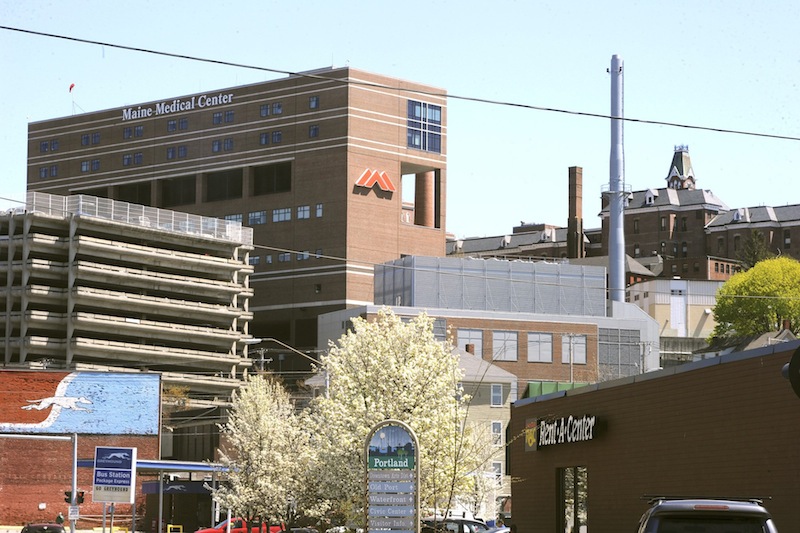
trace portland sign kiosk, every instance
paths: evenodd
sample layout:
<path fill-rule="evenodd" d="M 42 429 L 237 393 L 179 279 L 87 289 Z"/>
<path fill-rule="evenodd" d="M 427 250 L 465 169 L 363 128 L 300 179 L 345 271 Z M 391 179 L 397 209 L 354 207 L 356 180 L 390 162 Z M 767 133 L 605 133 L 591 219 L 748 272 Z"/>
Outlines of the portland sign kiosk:
<path fill-rule="evenodd" d="M 368 533 L 419 533 L 419 477 L 418 444 L 416 436 L 409 426 L 397 420 L 386 420 L 373 427 L 366 439 L 366 482 L 367 492 L 366 521 Z"/>

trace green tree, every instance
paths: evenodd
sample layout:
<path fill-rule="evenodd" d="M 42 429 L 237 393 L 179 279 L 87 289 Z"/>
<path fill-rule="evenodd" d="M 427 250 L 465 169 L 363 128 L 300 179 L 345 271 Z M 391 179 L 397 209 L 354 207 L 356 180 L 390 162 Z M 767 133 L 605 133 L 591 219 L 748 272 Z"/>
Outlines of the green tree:
<path fill-rule="evenodd" d="M 227 422 L 221 426 L 220 462 L 228 468 L 227 483 L 214 491 L 214 497 L 223 508 L 229 508 L 234 515 L 250 520 L 256 517 L 273 522 L 292 522 L 294 517 L 291 502 L 298 502 L 298 507 L 311 506 L 304 499 L 307 467 L 313 458 L 307 431 L 300 415 L 296 415 L 288 393 L 277 380 L 269 376 L 254 376 L 247 379 L 245 383 L 233 396 L 231 409 Z"/>
<path fill-rule="evenodd" d="M 717 302 L 714 308 L 714 316 L 717 324 L 711 338 L 719 338 L 756 335 L 781 328 L 784 320 L 790 320 L 793 333 L 797 333 L 800 322 L 800 262 L 787 257 L 780 257 L 760 261 L 750 270 L 734 274 L 717 292 Z"/>
<path fill-rule="evenodd" d="M 474 446 L 469 429 L 465 424 L 467 398 L 460 385 L 463 376 L 458 357 L 449 343 L 436 341 L 433 330 L 433 319 L 423 313 L 406 323 L 388 309 L 382 309 L 374 321 L 355 318 L 352 330 L 330 345 L 329 353 L 322 360 L 328 383 L 328 395 L 316 399 L 313 405 L 315 445 L 319 454 L 314 476 L 317 481 L 318 497 L 330 503 L 339 516 L 363 526 L 365 460 L 364 442 L 369 431 L 375 424 L 387 419 L 396 419 L 407 423 L 418 435 L 421 478 L 419 489 L 422 507 L 436 510 L 448 510 L 455 499 L 474 490 L 474 474 L 484 465 L 472 453 Z"/>
<path fill-rule="evenodd" d="M 737 258 L 741 263 L 743 270 L 749 270 L 761 260 L 772 258 L 776 255 L 769 250 L 764 236 L 758 229 L 753 229 L 747 239 L 745 239 L 739 252 Z"/>

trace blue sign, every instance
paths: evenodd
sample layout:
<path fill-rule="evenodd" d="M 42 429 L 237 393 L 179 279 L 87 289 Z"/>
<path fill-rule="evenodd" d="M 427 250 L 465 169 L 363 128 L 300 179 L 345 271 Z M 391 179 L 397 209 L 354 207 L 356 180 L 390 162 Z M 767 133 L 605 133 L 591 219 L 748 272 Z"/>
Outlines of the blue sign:
<path fill-rule="evenodd" d="M 100 447 L 96 447 L 93 488 L 92 496 L 93 502 L 114 503 L 133 503 L 135 495 L 136 458 L 137 448 Z"/>

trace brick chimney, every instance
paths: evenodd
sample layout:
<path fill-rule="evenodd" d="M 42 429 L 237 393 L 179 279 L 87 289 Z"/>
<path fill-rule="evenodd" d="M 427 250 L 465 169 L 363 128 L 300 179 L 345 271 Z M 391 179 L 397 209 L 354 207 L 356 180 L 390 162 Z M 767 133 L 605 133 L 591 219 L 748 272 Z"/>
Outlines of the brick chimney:
<path fill-rule="evenodd" d="M 581 258 L 585 256 L 585 247 L 583 237 L 582 198 L 582 167 L 570 167 L 568 173 L 569 199 L 567 233 L 567 258 Z"/>

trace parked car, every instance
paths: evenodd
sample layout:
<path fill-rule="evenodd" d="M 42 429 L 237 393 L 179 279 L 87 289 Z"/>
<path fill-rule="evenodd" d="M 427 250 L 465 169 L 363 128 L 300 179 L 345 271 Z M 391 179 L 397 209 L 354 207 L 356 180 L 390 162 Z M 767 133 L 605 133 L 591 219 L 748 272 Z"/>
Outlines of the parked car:
<path fill-rule="evenodd" d="M 26 525 L 22 528 L 21 533 L 66 533 L 63 525 L 55 523 L 32 523 Z"/>
<path fill-rule="evenodd" d="M 719 532 L 730 533 L 777 533 L 777 529 L 770 514 L 759 499 L 742 500 L 714 499 L 678 499 L 656 498 L 650 501 L 651 506 L 641 517 L 638 532 L 643 533 L 715 533 Z"/>
<path fill-rule="evenodd" d="M 261 525 L 260 532 L 258 526 L 254 525 L 248 528 L 245 520 L 241 518 L 231 518 L 230 533 L 279 533 L 286 531 L 285 525 L 279 524 L 279 525 L 263 523 Z M 228 521 L 227 519 L 214 526 L 207 528 L 198 529 L 195 533 L 227 533 Z"/>
<path fill-rule="evenodd" d="M 440 517 L 430 517 L 424 518 L 421 522 L 421 529 L 422 533 L 487 533 L 490 529 L 484 522 L 472 518 L 451 516 L 446 518 Z"/>

